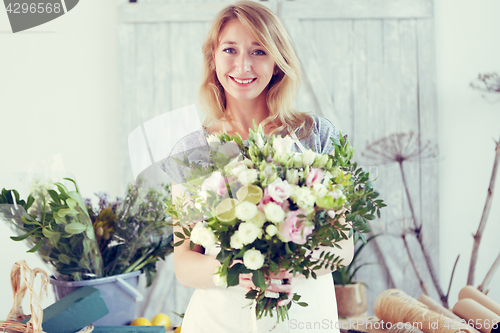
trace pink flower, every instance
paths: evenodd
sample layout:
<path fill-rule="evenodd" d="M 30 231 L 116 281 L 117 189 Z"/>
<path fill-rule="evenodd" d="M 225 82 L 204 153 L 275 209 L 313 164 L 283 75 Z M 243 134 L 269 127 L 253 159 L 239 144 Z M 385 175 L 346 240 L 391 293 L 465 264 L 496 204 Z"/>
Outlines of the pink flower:
<path fill-rule="evenodd" d="M 226 185 L 226 181 L 221 172 L 217 171 L 213 173 L 212 174 L 212 175 L 203 182 L 202 187 L 201 186 L 202 191 L 206 191 L 210 190 L 216 193 L 217 195 L 222 196 L 228 193 L 228 191 Z"/>
<path fill-rule="evenodd" d="M 297 244 L 301 244 L 301 245 L 306 243 L 306 238 L 311 234 L 314 229 L 314 226 L 305 226 L 305 217 L 307 215 L 306 211 L 302 209 L 300 209 L 293 211 L 289 211 L 285 220 L 280 229 L 281 236 L 287 241 L 290 241 Z M 304 217 L 298 217 L 298 215 L 303 215 Z"/>
<path fill-rule="evenodd" d="M 306 185 L 310 188 L 313 184 L 321 182 L 324 178 L 325 175 L 323 170 L 318 168 L 314 168 L 312 169 L 311 169 L 307 177 L 306 181 Z"/>
<path fill-rule="evenodd" d="M 270 202 L 272 202 L 272 199 L 267 188 L 265 188 L 263 192 L 263 196 L 261 200 L 257 206 L 260 211 L 264 212 L 264 206 Z"/>
<path fill-rule="evenodd" d="M 280 204 L 287 200 L 290 196 L 292 192 L 292 188 L 288 183 L 287 181 L 284 181 L 280 178 L 278 178 L 275 180 L 270 184 L 267 187 L 269 195 L 270 195 L 274 202 Z"/>

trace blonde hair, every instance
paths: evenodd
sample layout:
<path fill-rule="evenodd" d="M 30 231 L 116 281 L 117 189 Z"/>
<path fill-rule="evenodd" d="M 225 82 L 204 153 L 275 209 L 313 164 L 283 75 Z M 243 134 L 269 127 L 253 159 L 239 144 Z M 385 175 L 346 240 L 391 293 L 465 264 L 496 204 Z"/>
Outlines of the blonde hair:
<path fill-rule="evenodd" d="M 212 25 L 202 46 L 204 70 L 199 93 L 199 101 L 208 117 L 203 124 L 207 125 L 214 120 L 219 120 L 225 117 L 224 113 L 226 104 L 225 92 L 217 77 L 215 70 L 214 53 L 218 46 L 220 34 L 227 22 L 237 18 L 241 23 L 273 58 L 279 74 L 274 75 L 269 83 L 266 101 L 270 114 L 261 124 L 265 125 L 270 123 L 276 126 L 270 134 L 278 133 L 285 131 L 289 134 L 297 131 L 298 137 L 302 138 L 310 134 L 313 122 L 312 117 L 307 114 L 297 111 L 294 107 L 294 101 L 300 87 L 301 77 L 300 64 L 294 52 L 289 36 L 277 17 L 266 7 L 259 3 L 251 1 L 239 1 L 223 9 L 214 17 Z"/>

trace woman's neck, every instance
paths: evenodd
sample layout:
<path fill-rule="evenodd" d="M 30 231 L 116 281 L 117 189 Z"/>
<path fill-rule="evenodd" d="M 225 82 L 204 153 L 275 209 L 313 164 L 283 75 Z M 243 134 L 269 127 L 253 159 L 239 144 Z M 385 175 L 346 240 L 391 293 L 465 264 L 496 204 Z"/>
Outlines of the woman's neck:
<path fill-rule="evenodd" d="M 245 100 L 245 101 L 230 99 L 226 100 L 226 129 L 230 134 L 238 132 L 245 140 L 248 136 L 248 132 L 251 127 L 253 130 L 253 120 L 258 125 L 271 114 L 270 113 L 265 99 L 257 98 L 251 101 Z"/>

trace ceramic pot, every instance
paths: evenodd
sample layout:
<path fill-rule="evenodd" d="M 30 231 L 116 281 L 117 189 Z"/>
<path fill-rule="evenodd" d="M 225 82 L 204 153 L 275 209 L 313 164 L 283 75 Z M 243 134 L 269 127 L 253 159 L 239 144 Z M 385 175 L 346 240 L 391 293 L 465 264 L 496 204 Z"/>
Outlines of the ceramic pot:
<path fill-rule="evenodd" d="M 335 285 L 335 290 L 337 303 L 338 315 L 342 317 L 350 317 L 359 316 L 365 314 L 367 310 L 367 305 L 366 288 L 364 284 L 360 283 L 354 283 L 356 284 L 340 285 Z"/>

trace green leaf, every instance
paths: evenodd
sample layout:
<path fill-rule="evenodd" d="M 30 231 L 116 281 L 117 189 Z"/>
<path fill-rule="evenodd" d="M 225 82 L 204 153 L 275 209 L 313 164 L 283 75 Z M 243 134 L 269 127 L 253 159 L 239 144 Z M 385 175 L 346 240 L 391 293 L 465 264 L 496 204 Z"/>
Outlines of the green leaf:
<path fill-rule="evenodd" d="M 34 253 L 39 250 L 43 243 L 43 240 L 42 240 L 32 248 L 26 252 L 30 253 Z"/>
<path fill-rule="evenodd" d="M 84 224 L 77 222 L 73 222 L 65 226 L 65 232 L 66 232 L 70 234 L 79 234 L 87 230 L 87 226 Z"/>
<path fill-rule="evenodd" d="M 254 284 L 262 290 L 265 290 L 267 286 L 266 286 L 264 274 L 262 271 L 254 271 L 253 273 L 252 280 Z"/>
<path fill-rule="evenodd" d="M 228 287 L 233 286 L 235 286 L 239 284 L 239 269 L 242 264 L 238 263 L 237 263 L 230 268 L 228 272 L 227 281 Z"/>

